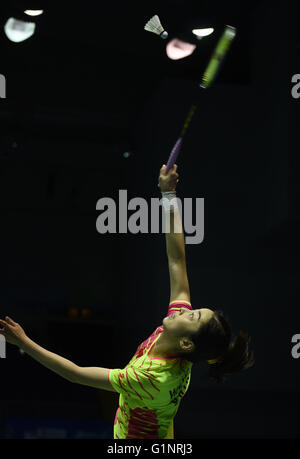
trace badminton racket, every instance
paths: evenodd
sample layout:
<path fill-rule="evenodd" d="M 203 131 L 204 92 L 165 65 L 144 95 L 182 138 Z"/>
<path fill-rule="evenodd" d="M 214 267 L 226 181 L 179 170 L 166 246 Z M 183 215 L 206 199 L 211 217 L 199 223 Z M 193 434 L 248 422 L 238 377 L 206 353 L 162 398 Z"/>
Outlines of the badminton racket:
<path fill-rule="evenodd" d="M 229 50 L 233 40 L 236 34 L 236 28 L 231 26 L 227 25 L 216 46 L 211 57 L 203 75 L 200 85 L 201 89 L 206 89 L 210 87 L 214 81 Z M 184 123 L 180 136 L 176 142 L 170 154 L 167 164 L 165 173 L 167 174 L 169 170 L 173 167 L 181 150 L 183 138 L 189 126 L 197 107 L 196 105 L 192 105 L 190 109 L 187 117 Z"/>

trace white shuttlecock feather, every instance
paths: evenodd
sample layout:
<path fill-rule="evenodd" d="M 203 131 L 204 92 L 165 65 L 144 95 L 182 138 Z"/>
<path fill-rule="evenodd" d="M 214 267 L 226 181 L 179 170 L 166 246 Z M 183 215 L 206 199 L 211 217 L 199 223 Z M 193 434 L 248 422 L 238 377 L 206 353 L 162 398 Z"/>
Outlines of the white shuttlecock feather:
<path fill-rule="evenodd" d="M 152 32 L 160 36 L 161 36 L 161 38 L 165 39 L 168 37 L 168 33 L 166 32 L 161 24 L 159 17 L 156 15 L 155 15 L 148 21 L 144 27 L 145 30 L 151 32 Z"/>

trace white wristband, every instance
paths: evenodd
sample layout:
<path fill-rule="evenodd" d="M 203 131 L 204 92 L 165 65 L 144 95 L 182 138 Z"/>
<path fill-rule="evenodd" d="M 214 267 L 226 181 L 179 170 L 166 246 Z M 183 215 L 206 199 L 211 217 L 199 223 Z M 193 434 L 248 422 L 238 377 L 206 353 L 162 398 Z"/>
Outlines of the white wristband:
<path fill-rule="evenodd" d="M 178 209 L 178 207 L 176 195 L 176 191 L 172 191 L 168 192 L 162 192 L 162 204 L 165 211 L 169 211 L 171 210 Z"/>

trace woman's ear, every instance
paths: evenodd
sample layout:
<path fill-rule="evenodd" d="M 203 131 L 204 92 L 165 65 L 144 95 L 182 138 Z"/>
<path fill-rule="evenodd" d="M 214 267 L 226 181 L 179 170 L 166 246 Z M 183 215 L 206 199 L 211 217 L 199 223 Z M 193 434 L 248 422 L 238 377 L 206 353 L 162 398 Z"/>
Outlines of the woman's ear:
<path fill-rule="evenodd" d="M 195 346 L 193 342 L 190 339 L 186 338 L 181 338 L 180 341 L 180 347 L 183 351 L 188 352 L 189 352 L 193 351 Z"/>

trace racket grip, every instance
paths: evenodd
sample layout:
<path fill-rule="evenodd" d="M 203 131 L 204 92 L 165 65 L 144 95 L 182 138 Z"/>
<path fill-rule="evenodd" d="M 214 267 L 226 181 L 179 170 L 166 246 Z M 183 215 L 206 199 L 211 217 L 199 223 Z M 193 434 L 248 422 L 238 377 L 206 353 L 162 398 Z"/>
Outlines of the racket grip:
<path fill-rule="evenodd" d="M 182 137 L 179 137 L 179 138 L 176 142 L 171 152 L 167 163 L 166 170 L 166 175 L 175 163 L 180 151 L 182 142 Z"/>

